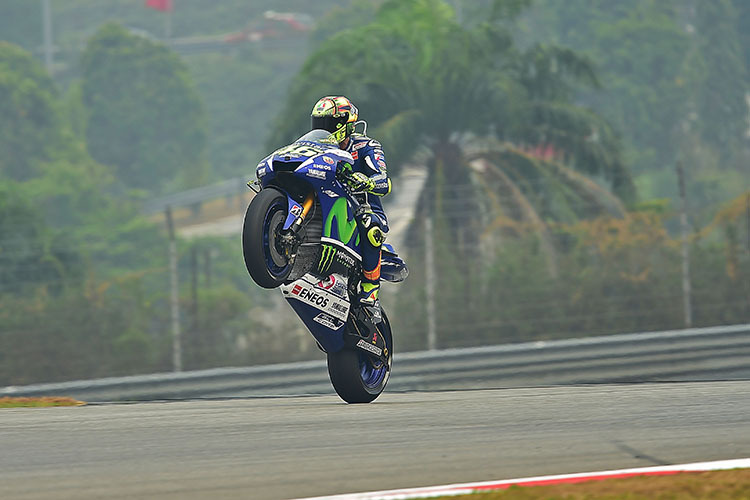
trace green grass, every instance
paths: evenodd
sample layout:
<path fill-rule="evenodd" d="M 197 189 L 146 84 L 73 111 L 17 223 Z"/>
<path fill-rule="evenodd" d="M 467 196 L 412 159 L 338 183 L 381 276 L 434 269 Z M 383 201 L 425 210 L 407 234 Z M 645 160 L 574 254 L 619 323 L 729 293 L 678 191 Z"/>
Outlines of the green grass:
<path fill-rule="evenodd" d="M 20 397 L 16 398 L 8 397 L 0 398 L 0 408 L 40 407 L 69 406 L 79 406 L 84 405 L 87 403 L 66 397 L 42 397 L 34 398 Z"/>

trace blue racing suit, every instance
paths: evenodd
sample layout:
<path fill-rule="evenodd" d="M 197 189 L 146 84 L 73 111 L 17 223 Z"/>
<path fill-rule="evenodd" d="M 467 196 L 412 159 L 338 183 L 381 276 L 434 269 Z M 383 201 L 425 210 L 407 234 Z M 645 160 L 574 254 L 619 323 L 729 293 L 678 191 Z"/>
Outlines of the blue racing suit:
<path fill-rule="evenodd" d="M 379 142 L 364 135 L 354 133 L 351 137 L 345 151 L 350 153 L 354 160 L 352 170 L 366 175 L 375 183 L 375 187 L 368 193 L 364 195 L 364 200 L 371 208 L 371 212 L 360 213 L 357 217 L 357 223 L 359 228 L 361 245 L 363 274 L 361 299 L 377 300 L 380 279 L 381 261 L 381 246 L 385 239 L 385 235 L 388 231 L 388 225 L 387 218 L 383 209 L 381 198 L 391 192 L 391 181 L 388 176 L 385 156 Z"/>

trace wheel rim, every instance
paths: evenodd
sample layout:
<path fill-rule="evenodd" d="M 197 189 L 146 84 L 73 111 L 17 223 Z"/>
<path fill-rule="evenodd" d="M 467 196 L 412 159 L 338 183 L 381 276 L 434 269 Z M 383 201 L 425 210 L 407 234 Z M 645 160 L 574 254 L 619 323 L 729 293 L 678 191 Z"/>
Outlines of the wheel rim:
<path fill-rule="evenodd" d="M 289 266 L 289 262 L 281 253 L 276 243 L 278 233 L 283 227 L 285 219 L 285 205 L 279 199 L 269 207 L 264 218 L 263 229 L 263 247 L 264 255 L 267 267 L 270 273 L 275 277 L 283 276 Z"/>
<path fill-rule="evenodd" d="M 365 353 L 359 353 L 359 362 L 360 374 L 363 384 L 370 389 L 376 389 L 382 385 L 388 375 L 392 362 L 391 356 L 389 355 L 387 364 L 378 358 L 375 358 Z M 390 343 L 387 342 L 386 347 L 391 351 Z"/>

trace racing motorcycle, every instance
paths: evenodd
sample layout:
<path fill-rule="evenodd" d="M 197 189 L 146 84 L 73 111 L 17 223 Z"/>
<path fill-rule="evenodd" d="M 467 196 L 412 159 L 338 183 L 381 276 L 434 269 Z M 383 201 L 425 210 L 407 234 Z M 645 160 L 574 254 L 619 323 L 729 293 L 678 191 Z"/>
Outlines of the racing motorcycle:
<path fill-rule="evenodd" d="M 340 149 L 326 130 L 312 130 L 290 145 L 276 151 L 259 163 L 256 169 L 257 180 L 247 184 L 257 192 L 245 214 L 242 236 L 244 261 L 249 274 L 258 285 L 266 289 L 280 288 L 283 296 L 316 340 L 319 348 L 326 354 L 329 377 L 337 394 L 347 403 L 368 403 L 378 397 L 387 384 L 392 367 L 393 343 L 391 328 L 387 315 L 382 310 L 382 321 L 375 323 L 368 308 L 360 307 L 356 299 L 361 273 L 360 237 L 355 216 L 366 202 L 366 195 L 351 193 L 345 180 L 352 173 L 347 167 L 355 162 L 350 154 Z M 384 243 L 381 254 L 381 278 L 393 282 L 403 281 L 409 273 L 406 265 L 390 245 Z"/>

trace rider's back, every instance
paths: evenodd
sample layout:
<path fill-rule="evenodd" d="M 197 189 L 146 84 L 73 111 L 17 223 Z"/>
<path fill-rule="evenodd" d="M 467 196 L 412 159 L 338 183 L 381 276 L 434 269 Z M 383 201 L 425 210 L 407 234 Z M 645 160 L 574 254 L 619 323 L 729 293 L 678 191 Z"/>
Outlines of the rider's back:
<path fill-rule="evenodd" d="M 384 153 L 381 144 L 377 141 L 365 135 L 355 133 L 349 138 L 351 139 L 346 149 L 352 156 L 354 160 L 353 170 L 361 172 L 372 178 L 375 182 L 375 188 L 372 192 L 373 196 L 368 196 L 368 201 L 374 212 L 381 216 L 386 223 L 385 213 L 382 206 L 381 198 L 389 193 L 391 189 L 391 182 L 387 172 L 387 167 Z"/>

